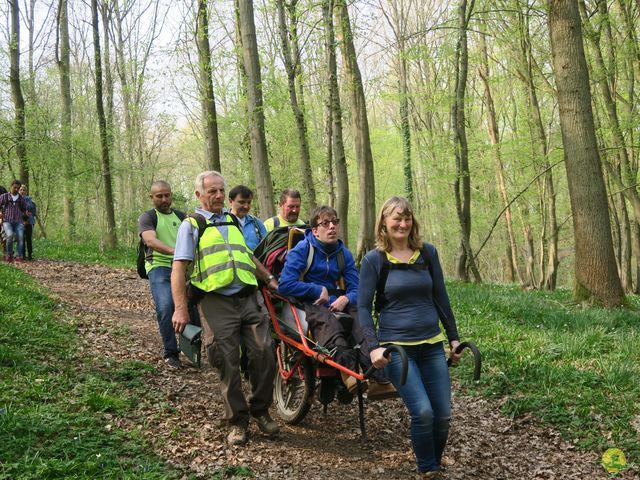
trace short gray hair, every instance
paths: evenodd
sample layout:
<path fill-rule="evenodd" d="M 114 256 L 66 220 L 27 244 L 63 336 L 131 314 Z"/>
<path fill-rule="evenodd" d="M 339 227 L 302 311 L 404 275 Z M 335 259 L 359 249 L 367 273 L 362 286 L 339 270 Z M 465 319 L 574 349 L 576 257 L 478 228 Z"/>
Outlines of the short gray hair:
<path fill-rule="evenodd" d="M 203 193 L 204 189 L 204 179 L 207 177 L 212 176 L 221 178 L 226 190 L 226 181 L 220 172 L 212 170 L 208 171 L 201 172 L 196 178 L 195 183 L 195 188 L 198 192 Z"/>

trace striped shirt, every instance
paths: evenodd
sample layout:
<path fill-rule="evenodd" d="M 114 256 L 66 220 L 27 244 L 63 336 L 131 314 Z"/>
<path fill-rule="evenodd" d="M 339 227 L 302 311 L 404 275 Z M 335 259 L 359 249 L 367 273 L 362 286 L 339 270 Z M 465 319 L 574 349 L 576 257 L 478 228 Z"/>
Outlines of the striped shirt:
<path fill-rule="evenodd" d="M 3 222 L 16 223 L 22 222 L 23 216 L 27 211 L 28 207 L 26 201 L 22 196 L 18 195 L 15 201 L 10 193 L 6 193 L 0 196 L 0 209 L 3 215 Z"/>

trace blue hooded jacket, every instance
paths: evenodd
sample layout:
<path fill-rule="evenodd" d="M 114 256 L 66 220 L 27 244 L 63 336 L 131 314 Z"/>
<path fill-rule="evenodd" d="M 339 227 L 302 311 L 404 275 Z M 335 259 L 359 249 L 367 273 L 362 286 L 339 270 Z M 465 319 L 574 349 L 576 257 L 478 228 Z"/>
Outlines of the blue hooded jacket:
<path fill-rule="evenodd" d="M 337 288 L 341 274 L 344 278 L 346 293 L 350 305 L 356 306 L 359 276 L 352 253 L 345 247 L 342 241 L 338 240 L 335 250 L 328 255 L 309 228 L 305 233 L 305 239 L 300 241 L 287 255 L 284 267 L 279 280 L 279 292 L 284 295 L 296 297 L 302 300 L 312 302 L 319 298 L 324 286 L 329 290 Z M 313 261 L 303 280 L 299 277 L 306 268 L 310 242 L 314 248 Z M 337 259 L 337 255 L 339 250 L 343 251 L 345 263 L 344 271 L 340 272 Z M 336 296 L 330 294 L 330 304 L 336 300 Z"/>

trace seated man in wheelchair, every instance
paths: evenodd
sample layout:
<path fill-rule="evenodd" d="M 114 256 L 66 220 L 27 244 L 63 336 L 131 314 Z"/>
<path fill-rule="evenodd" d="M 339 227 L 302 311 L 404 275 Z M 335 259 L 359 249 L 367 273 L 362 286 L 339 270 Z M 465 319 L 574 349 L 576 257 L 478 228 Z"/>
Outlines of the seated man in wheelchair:
<path fill-rule="evenodd" d="M 311 228 L 305 232 L 305 237 L 288 253 L 279 281 L 279 292 L 284 295 L 295 297 L 303 303 L 307 322 L 315 341 L 333 353 L 333 360 L 352 371 L 357 371 L 358 360 L 365 372 L 371 365 L 370 356 L 363 341 L 359 356 L 352 346 L 363 340 L 362 331 L 357 320 L 357 307 L 358 273 L 352 253 L 347 249 L 339 238 L 339 222 L 336 211 L 331 206 L 319 206 L 313 212 L 310 221 Z M 394 388 L 384 376 L 382 371 L 376 371 L 372 376 L 368 394 L 368 399 L 377 399 L 386 398 L 395 394 Z M 341 372 L 343 382 L 351 393 L 357 390 L 356 378 Z M 345 313 L 351 316 L 351 322 L 342 322 L 336 314 Z M 345 323 L 352 323 L 351 331 L 347 330 Z"/>

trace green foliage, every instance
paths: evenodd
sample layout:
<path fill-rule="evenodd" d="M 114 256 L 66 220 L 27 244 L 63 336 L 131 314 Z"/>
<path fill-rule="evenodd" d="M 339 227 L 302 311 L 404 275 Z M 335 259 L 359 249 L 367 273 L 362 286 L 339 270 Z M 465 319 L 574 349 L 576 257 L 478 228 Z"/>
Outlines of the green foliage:
<path fill-rule="evenodd" d="M 553 292 L 525 292 L 510 286 L 468 285 L 452 283 L 449 290 L 456 311 L 462 338 L 475 341 L 483 353 L 483 376 L 479 384 L 472 388 L 471 368 L 459 368 L 455 373 L 468 393 L 478 391 L 487 396 L 501 399 L 504 414 L 516 416 L 531 412 L 544 421 L 557 427 L 566 437 L 582 447 L 598 450 L 617 446 L 636 459 L 640 452 L 640 437 L 630 425 L 640 413 L 640 340 L 637 329 L 640 319 L 638 298 L 631 299 L 633 309 L 614 309 L 586 308 L 569 303 L 571 292 L 564 290 Z"/>
<path fill-rule="evenodd" d="M 60 240 L 39 239 L 34 241 L 34 249 L 35 255 L 39 258 L 44 258 L 52 260 L 61 260 L 77 262 L 87 264 L 101 264 L 118 268 L 135 268 L 136 256 L 136 247 L 120 246 L 114 249 L 110 249 L 105 247 L 101 247 L 97 242 L 73 243 Z"/>
<path fill-rule="evenodd" d="M 118 365 L 96 359 L 81 358 L 75 354 L 78 344 L 78 338 L 73 325 L 59 320 L 63 312 L 26 275 L 11 267 L 0 264 L 0 402 L 0 479 L 63 478 L 91 479 L 96 478 L 166 479 L 181 478 L 182 472 L 166 465 L 162 459 L 150 453 L 149 445 L 139 430 L 128 431 L 111 425 L 114 417 L 125 417 L 135 414 L 136 399 L 149 394 L 143 385 L 144 378 L 154 372 L 151 366 L 138 362 L 125 362 Z"/>

